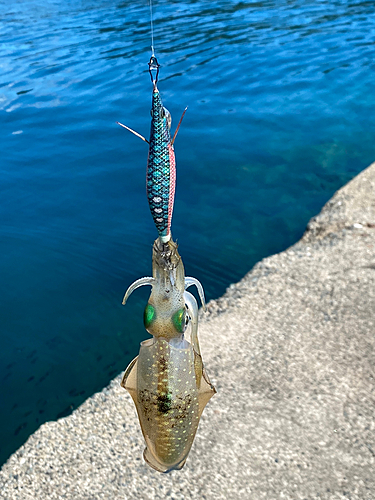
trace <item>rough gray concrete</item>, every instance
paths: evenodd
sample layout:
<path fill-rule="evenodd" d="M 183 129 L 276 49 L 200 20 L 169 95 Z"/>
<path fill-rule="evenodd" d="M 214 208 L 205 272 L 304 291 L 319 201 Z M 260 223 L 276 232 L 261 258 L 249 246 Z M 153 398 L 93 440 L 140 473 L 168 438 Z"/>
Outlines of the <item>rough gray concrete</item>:
<path fill-rule="evenodd" d="M 69 417 L 45 424 L 5 464 L 0 475 L 0 497 L 7 499 L 88 499 L 253 499 L 330 499 L 375 500 L 375 318 L 375 163 L 337 193 L 310 223 L 302 240 L 284 252 L 263 260 L 240 282 L 231 286 L 223 297 L 209 304 L 209 313 L 201 320 L 200 335 L 203 355 L 209 373 L 219 392 L 205 410 L 188 462 L 182 471 L 163 475 L 152 470 L 142 460 L 143 442 L 131 399 L 116 379 L 104 390 L 88 400 Z"/>

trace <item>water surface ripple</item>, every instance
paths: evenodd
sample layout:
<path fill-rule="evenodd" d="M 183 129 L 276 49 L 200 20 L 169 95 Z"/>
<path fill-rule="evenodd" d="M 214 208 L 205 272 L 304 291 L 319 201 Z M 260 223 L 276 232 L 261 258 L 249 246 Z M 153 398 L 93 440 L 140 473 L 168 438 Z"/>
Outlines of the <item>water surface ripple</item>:
<path fill-rule="evenodd" d="M 147 136 L 149 132 L 151 88 L 147 69 L 150 42 L 148 2 L 96 0 L 17 0 L 0 3 L 0 108 L 2 128 L 0 175 L 1 330 L 0 371 L 0 458 L 2 463 L 42 422 L 64 416 L 123 369 L 137 351 L 139 341 L 147 337 L 142 325 L 142 314 L 148 291 L 139 289 L 124 309 L 120 304 L 125 289 L 134 279 L 151 273 L 151 245 L 156 236 L 145 196 L 145 170 L 148 150 L 144 143 L 114 124 L 118 119 Z M 374 126 L 374 54 L 375 26 L 372 2 L 332 0 L 204 1 L 155 1 L 155 46 L 161 66 L 160 92 L 176 123 L 185 105 L 189 107 L 176 142 L 178 176 L 173 231 L 179 242 L 187 273 L 202 280 L 209 300 L 222 294 L 230 283 L 238 280 L 262 257 L 283 250 L 301 236 L 308 220 L 337 189 L 375 159 Z"/>

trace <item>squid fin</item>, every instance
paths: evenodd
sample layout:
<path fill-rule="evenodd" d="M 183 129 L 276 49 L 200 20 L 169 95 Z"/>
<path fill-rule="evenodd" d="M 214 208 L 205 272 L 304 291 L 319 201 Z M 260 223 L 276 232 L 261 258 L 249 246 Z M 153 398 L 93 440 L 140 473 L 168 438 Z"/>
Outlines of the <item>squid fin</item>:
<path fill-rule="evenodd" d="M 127 390 L 132 397 L 136 403 L 137 375 L 137 366 L 138 356 L 133 359 L 126 369 L 121 382 L 120 385 Z"/>
<path fill-rule="evenodd" d="M 198 307 L 194 296 L 188 292 L 184 292 L 185 303 L 189 311 L 191 323 L 191 341 L 194 353 L 194 368 L 198 390 L 199 414 L 200 416 L 209 399 L 217 392 L 211 383 L 204 367 L 200 351 L 200 348 L 198 338 Z"/>
<path fill-rule="evenodd" d="M 201 382 L 198 393 L 199 414 L 199 418 L 200 417 L 206 405 L 213 395 L 217 392 L 215 388 L 210 381 L 207 374 L 202 362 L 202 375 Z"/>

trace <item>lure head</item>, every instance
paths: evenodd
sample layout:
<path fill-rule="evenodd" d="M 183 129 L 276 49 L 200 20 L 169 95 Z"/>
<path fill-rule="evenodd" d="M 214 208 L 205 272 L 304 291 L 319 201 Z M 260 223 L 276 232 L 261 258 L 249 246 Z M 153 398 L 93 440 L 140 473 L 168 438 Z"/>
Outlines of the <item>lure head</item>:
<path fill-rule="evenodd" d="M 169 136 L 170 141 L 170 131 L 172 120 L 170 112 L 163 106 L 159 90 L 155 84 L 153 88 L 152 103 L 151 114 L 152 120 L 152 124 L 156 129 L 161 130 Z"/>
<path fill-rule="evenodd" d="M 181 258 L 178 253 L 177 244 L 171 239 L 166 243 L 162 243 L 159 238 L 155 242 L 153 248 L 153 278 L 152 291 L 144 313 L 144 324 L 147 331 L 152 335 L 157 338 L 171 339 L 181 337 L 186 327 L 186 311 L 184 295 L 185 287 L 185 276 L 183 264 Z"/>
<path fill-rule="evenodd" d="M 152 98 L 151 117 L 151 140 L 154 134 L 155 142 L 160 141 L 160 145 L 166 145 L 171 144 L 170 127 L 171 129 L 172 120 L 171 113 L 163 105 L 161 98 L 160 93 L 156 85 L 154 85 L 153 90 Z"/>
<path fill-rule="evenodd" d="M 152 107 L 150 112 L 152 120 L 152 126 L 157 130 L 162 131 L 166 141 L 171 141 L 170 132 L 172 121 L 171 113 L 163 106 L 158 88 L 155 85 L 153 90 Z"/>

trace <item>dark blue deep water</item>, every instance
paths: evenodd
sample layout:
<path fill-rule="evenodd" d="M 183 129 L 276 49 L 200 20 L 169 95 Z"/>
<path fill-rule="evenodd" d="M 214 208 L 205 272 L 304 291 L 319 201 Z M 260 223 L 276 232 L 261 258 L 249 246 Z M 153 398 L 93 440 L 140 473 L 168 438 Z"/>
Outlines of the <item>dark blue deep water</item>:
<path fill-rule="evenodd" d="M 146 66 L 150 56 L 149 8 L 146 1 L 100 0 L 16 0 L 0 2 L 0 115 L 1 119 L 0 202 L 0 347 L 0 459 L 1 463 L 43 423 L 68 414 L 91 394 L 105 386 L 136 354 L 139 342 L 148 336 L 142 326 L 142 312 L 149 290 L 136 290 L 125 309 L 121 304 L 123 293 L 132 281 L 151 272 L 151 246 L 156 235 L 145 196 L 147 145 L 115 124 L 116 119 L 149 136 L 151 86 Z M 284 249 L 301 237 L 307 222 L 338 189 L 375 159 L 375 41 L 374 2 L 353 0 L 184 1 L 157 0 L 154 6 L 155 48 L 161 67 L 159 90 L 176 123 L 185 106 L 189 106 L 175 145 L 178 175 L 172 234 L 178 239 L 187 274 L 202 280 L 208 299 L 219 297 L 230 283 L 238 280 L 261 258 Z"/>

